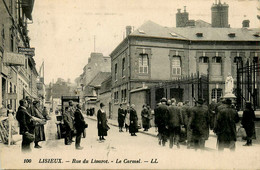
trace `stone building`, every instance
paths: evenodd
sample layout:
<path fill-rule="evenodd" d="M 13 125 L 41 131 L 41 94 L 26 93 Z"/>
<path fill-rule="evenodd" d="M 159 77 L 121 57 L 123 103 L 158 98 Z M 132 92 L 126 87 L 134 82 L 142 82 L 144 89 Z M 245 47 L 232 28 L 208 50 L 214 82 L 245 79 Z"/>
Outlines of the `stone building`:
<path fill-rule="evenodd" d="M 38 98 L 37 84 L 37 80 L 38 74 L 35 65 L 36 65 L 33 57 L 34 55 L 34 48 L 30 48 L 30 39 L 28 35 L 27 25 L 32 19 L 31 13 L 34 5 L 33 0 L 22 1 L 20 0 L 16 1 L 10 0 L 4 0 L 0 2 L 0 30 L 1 34 L 0 43 L 0 106 L 10 104 L 14 110 L 18 108 L 18 101 L 26 96 L 30 96 L 33 98 Z M 21 48 L 30 51 L 21 51 Z"/>
<path fill-rule="evenodd" d="M 259 29 L 235 28 L 192 27 L 184 27 L 178 28 L 161 26 L 153 22 L 148 21 L 125 38 L 110 54 L 112 62 L 112 112 L 115 116 L 120 103 L 126 104 L 128 103 L 135 104 L 139 115 L 143 104 L 150 104 L 153 109 L 156 103 L 156 94 L 151 94 L 151 87 L 163 85 L 163 83 L 169 83 L 174 82 L 179 78 L 184 77 L 189 77 L 193 75 L 199 75 L 199 79 L 203 74 L 208 78 L 206 93 L 205 89 L 201 88 L 208 97 L 209 104 L 212 98 L 218 98 L 222 96 L 224 92 L 224 82 L 229 72 L 236 79 L 236 71 L 237 65 L 244 63 L 252 64 L 259 61 L 260 52 L 259 45 Z M 175 88 L 177 87 L 166 86 L 169 88 L 164 88 L 162 94 L 168 98 L 176 97 L 176 93 L 181 94 L 180 101 L 189 100 L 191 95 L 187 95 L 188 91 L 185 87 Z M 257 87 L 259 87 L 259 80 L 258 83 Z"/>

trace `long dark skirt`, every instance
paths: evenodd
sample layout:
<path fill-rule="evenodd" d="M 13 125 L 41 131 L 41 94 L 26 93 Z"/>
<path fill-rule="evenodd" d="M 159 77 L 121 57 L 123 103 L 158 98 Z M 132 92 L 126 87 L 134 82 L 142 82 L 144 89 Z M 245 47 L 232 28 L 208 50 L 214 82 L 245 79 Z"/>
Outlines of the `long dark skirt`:
<path fill-rule="evenodd" d="M 99 127 L 98 130 L 98 136 L 107 136 L 107 130 L 101 127 Z"/>
<path fill-rule="evenodd" d="M 129 129 L 129 133 L 134 133 L 138 132 L 138 123 L 136 122 L 132 122 L 134 123 L 130 123 Z"/>
<path fill-rule="evenodd" d="M 45 141 L 45 138 L 44 125 L 37 125 L 35 128 L 35 142 L 44 141 Z"/>
<path fill-rule="evenodd" d="M 150 119 L 145 117 L 142 117 L 142 125 L 144 129 L 149 129 L 150 127 Z"/>

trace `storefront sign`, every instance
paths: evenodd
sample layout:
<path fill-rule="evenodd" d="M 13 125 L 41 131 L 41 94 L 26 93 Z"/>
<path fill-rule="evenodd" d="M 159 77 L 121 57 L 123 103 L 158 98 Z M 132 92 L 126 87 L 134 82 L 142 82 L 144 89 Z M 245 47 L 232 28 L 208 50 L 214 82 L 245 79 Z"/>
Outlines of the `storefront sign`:
<path fill-rule="evenodd" d="M 35 56 L 35 48 L 28 48 L 22 47 L 18 47 L 18 52 L 24 54 L 28 55 Z"/>
<path fill-rule="evenodd" d="M 3 64 L 4 62 L 6 65 L 13 66 L 21 66 L 25 65 L 25 56 L 24 54 L 20 54 L 11 52 L 4 52 Z"/>
<path fill-rule="evenodd" d="M 17 93 L 6 93 L 5 98 L 7 100 L 13 99 L 17 99 Z"/>

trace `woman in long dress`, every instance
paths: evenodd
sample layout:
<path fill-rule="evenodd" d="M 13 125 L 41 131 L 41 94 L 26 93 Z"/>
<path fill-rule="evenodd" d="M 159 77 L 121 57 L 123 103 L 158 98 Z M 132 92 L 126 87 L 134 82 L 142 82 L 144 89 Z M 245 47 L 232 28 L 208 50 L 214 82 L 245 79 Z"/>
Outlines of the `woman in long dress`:
<path fill-rule="evenodd" d="M 97 122 L 98 132 L 99 140 L 102 141 L 100 140 L 105 140 L 104 136 L 107 136 L 108 127 L 107 122 L 106 113 L 104 109 L 104 106 L 106 106 L 102 103 L 100 103 L 100 108 L 97 113 Z"/>

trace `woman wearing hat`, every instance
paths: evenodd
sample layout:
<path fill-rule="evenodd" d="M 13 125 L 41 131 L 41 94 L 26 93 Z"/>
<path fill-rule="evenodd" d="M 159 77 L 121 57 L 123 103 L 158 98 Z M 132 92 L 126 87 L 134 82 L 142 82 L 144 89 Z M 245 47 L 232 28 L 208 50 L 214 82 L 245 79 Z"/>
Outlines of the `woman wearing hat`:
<path fill-rule="evenodd" d="M 137 113 L 135 109 L 135 105 L 133 104 L 132 103 L 130 110 L 130 124 L 129 131 L 132 137 L 133 136 L 138 136 L 134 133 L 138 132 L 138 118 Z"/>
<path fill-rule="evenodd" d="M 108 127 L 107 122 L 106 113 L 104 109 L 104 106 L 106 106 L 102 103 L 100 103 L 100 108 L 97 113 L 97 122 L 99 140 L 102 141 L 100 140 L 105 140 L 104 136 L 107 136 Z"/>
<path fill-rule="evenodd" d="M 255 117 L 255 113 L 253 109 L 252 108 L 251 102 L 247 101 L 249 102 L 246 102 L 246 107 L 244 111 L 243 112 L 242 120 L 241 124 L 242 124 L 246 132 L 247 136 L 247 143 L 243 146 L 252 146 L 252 139 L 255 139 L 255 122 L 254 124 Z"/>

